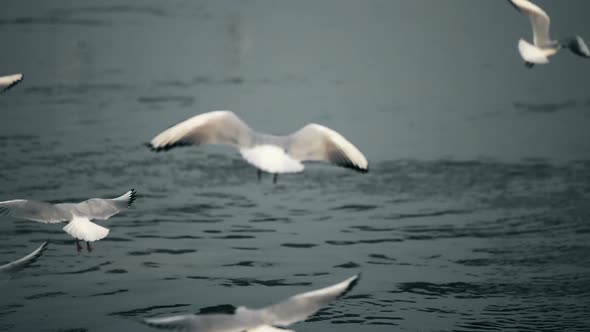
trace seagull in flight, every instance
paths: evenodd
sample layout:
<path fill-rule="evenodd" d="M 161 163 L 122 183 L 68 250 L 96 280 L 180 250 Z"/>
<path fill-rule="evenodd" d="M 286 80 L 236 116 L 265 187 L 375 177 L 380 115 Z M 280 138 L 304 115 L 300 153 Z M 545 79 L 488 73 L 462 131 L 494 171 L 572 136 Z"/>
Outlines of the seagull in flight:
<path fill-rule="evenodd" d="M 112 199 L 93 198 L 79 203 L 69 203 L 53 204 L 42 202 L 20 199 L 0 202 L 0 216 L 8 216 L 30 220 L 45 223 L 67 223 L 63 230 L 76 239 L 76 246 L 79 253 L 82 249 L 79 240 L 86 241 L 88 252 L 93 251 L 90 242 L 102 239 L 108 235 L 109 229 L 92 222 L 93 219 L 105 220 L 118 213 L 130 207 L 136 198 L 136 191 L 132 189 L 119 197 Z"/>
<path fill-rule="evenodd" d="M 243 307 L 238 307 L 233 314 L 196 314 L 179 315 L 161 318 L 154 318 L 144 319 L 143 323 L 156 328 L 189 332 L 294 332 L 294 331 L 276 327 L 285 327 L 304 320 L 318 311 L 324 306 L 348 293 L 358 282 L 360 275 L 356 275 L 337 284 L 324 288 L 295 295 L 281 302 L 259 309 L 250 309 Z"/>
<path fill-rule="evenodd" d="M 555 40 L 551 39 L 549 33 L 550 19 L 545 11 L 530 1 L 526 0 L 508 0 L 518 11 L 528 16 L 532 25 L 533 33 L 533 45 L 523 39 L 519 39 L 518 47 L 520 54 L 524 60 L 527 67 L 530 68 L 537 64 L 545 64 L 549 62 L 549 57 L 555 55 L 561 48 L 567 48 L 575 54 L 585 58 L 590 58 L 590 51 L 583 39 L 579 36 L 570 37 L 559 40 Z"/>
<path fill-rule="evenodd" d="M 48 241 L 45 241 L 42 245 L 32 252 L 24 257 L 6 264 L 0 266 L 0 272 L 15 272 L 20 270 L 31 264 L 37 260 L 43 253 L 46 249 L 48 245 Z"/>
<path fill-rule="evenodd" d="M 368 162 L 364 155 L 351 143 L 336 131 L 318 124 L 308 124 L 292 134 L 283 136 L 273 135 L 257 132 L 252 129 L 233 112 L 225 110 L 204 113 L 188 119 L 173 126 L 154 137 L 149 144 L 150 148 L 155 151 L 169 150 L 175 147 L 183 146 L 209 144 L 220 144 L 232 146 L 238 149 L 241 155 L 247 162 L 256 167 L 259 181 L 262 171 L 273 174 L 273 183 L 277 181 L 278 174 L 302 172 L 304 168 L 303 161 L 322 161 L 348 168 L 364 173 L 368 172 Z"/>
<path fill-rule="evenodd" d="M 1 93 L 9 89 L 17 84 L 22 80 L 23 76 L 22 74 L 13 74 L 15 75 L 1 76 L 0 77 L 0 93 Z"/>

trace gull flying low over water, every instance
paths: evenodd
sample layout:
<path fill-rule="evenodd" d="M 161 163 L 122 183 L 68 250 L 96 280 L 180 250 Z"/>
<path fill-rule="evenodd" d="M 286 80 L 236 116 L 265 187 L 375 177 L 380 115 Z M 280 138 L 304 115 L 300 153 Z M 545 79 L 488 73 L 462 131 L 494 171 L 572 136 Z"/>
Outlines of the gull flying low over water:
<path fill-rule="evenodd" d="M 322 161 L 353 169 L 360 172 L 368 172 L 368 163 L 366 158 L 355 146 L 334 130 L 318 124 L 308 124 L 294 133 L 284 136 L 272 135 L 256 132 L 231 111 L 214 111 L 195 116 L 177 124 L 162 132 L 152 139 L 149 145 L 151 149 L 156 151 L 167 150 L 180 146 L 210 144 L 221 144 L 233 146 L 239 150 L 243 158 L 258 169 L 258 180 L 262 171 L 274 174 L 273 182 L 276 182 L 278 174 L 302 172 L 304 168 L 303 161 Z"/>
<path fill-rule="evenodd" d="M 18 271 L 31 264 L 39 258 L 43 253 L 47 247 L 48 243 L 46 240 L 42 245 L 28 255 L 17 260 L 4 265 L 0 266 L 0 272 L 14 272 Z"/>
<path fill-rule="evenodd" d="M 1 93 L 9 89 L 17 84 L 22 80 L 23 76 L 22 74 L 13 74 L 15 75 L 4 76 L 0 76 L 0 93 Z"/>
<path fill-rule="evenodd" d="M 102 239 L 108 235 L 109 229 L 89 221 L 93 219 L 105 220 L 131 206 L 136 197 L 136 191 L 132 189 L 119 197 L 112 199 L 93 198 L 79 203 L 69 203 L 53 204 L 42 202 L 23 200 L 15 200 L 0 202 L 0 216 L 10 216 L 45 223 L 67 223 L 63 230 L 76 239 L 77 250 L 80 251 L 82 248 L 79 243 L 79 239 L 87 242 L 87 251 L 93 251 L 90 242 Z"/>
<path fill-rule="evenodd" d="M 519 39 L 518 47 L 520 54 L 525 61 L 525 65 L 530 68 L 536 64 L 545 64 L 549 62 L 549 57 L 554 55 L 562 48 L 568 48 L 574 53 L 585 58 L 590 58 L 590 51 L 584 41 L 580 36 L 571 37 L 560 40 L 552 40 L 549 35 L 550 19 L 544 10 L 528 0 L 508 0 L 517 10 L 529 17 L 533 31 L 533 45 L 523 39 Z"/>
<path fill-rule="evenodd" d="M 274 327 L 285 327 L 304 320 L 318 311 L 324 306 L 348 293 L 357 283 L 359 279 L 359 274 L 337 284 L 324 288 L 295 295 L 279 303 L 258 309 L 250 309 L 243 307 L 238 307 L 233 314 L 208 314 L 196 315 L 192 314 L 172 316 L 163 318 L 153 318 L 142 320 L 146 324 L 157 328 L 191 332 L 295 332 L 291 330 L 280 329 Z"/>

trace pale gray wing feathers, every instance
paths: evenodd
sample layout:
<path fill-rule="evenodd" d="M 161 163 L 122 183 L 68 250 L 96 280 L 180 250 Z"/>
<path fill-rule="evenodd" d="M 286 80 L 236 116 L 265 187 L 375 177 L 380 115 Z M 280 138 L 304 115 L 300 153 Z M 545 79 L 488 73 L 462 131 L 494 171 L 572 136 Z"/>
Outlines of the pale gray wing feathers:
<path fill-rule="evenodd" d="M 104 220 L 130 207 L 136 199 L 136 191 L 132 189 L 119 197 L 112 199 L 93 198 L 74 205 L 77 214 L 81 216 L 87 217 L 90 219 L 97 219 Z"/>
<path fill-rule="evenodd" d="M 262 309 L 252 310 L 240 306 L 234 314 L 181 315 L 161 318 L 144 319 L 142 323 L 158 328 L 179 331 L 202 332 L 240 332 L 245 331 L 268 332 L 279 332 L 270 326 L 286 326 L 296 322 L 301 321 L 312 315 L 322 307 L 334 300 L 344 295 L 354 287 L 359 279 L 359 274 L 337 284 L 317 290 L 296 295 L 282 302 Z"/>
<path fill-rule="evenodd" d="M 12 75 L 4 76 L 0 77 L 0 93 L 5 91 L 9 89 L 17 84 L 22 80 L 23 76 L 22 74 L 16 74 Z"/>
<path fill-rule="evenodd" d="M 279 326 L 286 326 L 304 320 L 318 311 L 323 307 L 333 301 L 343 296 L 351 290 L 358 282 L 360 275 L 356 275 L 340 283 L 324 288 L 317 290 L 296 295 L 284 301 L 263 309 L 265 315 L 270 325 Z"/>
<path fill-rule="evenodd" d="M 290 135 L 288 142 L 287 153 L 295 159 L 302 161 L 322 161 L 329 162 L 344 167 L 353 169 L 362 172 L 368 172 L 368 162 L 365 156 L 356 147 L 337 132 L 324 126 L 316 124 L 308 124 L 296 132 Z"/>
<path fill-rule="evenodd" d="M 57 205 L 41 202 L 25 200 L 12 200 L 8 201 L 0 202 L 0 216 L 8 216 L 31 220 L 44 223 L 57 223 L 67 221 L 71 219 L 71 214 L 69 211 L 59 208 Z"/>
<path fill-rule="evenodd" d="M 240 332 L 245 330 L 245 324 L 234 315 L 218 314 L 207 314 L 205 315 L 182 315 L 159 318 L 154 318 L 144 319 L 143 322 L 147 325 L 157 328 L 176 331 L 205 332 Z"/>
<path fill-rule="evenodd" d="M 233 146 L 237 148 L 244 147 L 250 147 L 253 143 L 253 137 L 251 128 L 231 111 L 214 111 L 195 116 L 177 124 L 162 132 L 152 139 L 149 145 L 151 149 L 156 151 L 167 150 L 179 146 L 209 144 L 223 144 Z"/>
<path fill-rule="evenodd" d="M 527 0 L 509 0 L 513 6 L 521 12 L 529 17 L 532 26 L 534 43 L 535 46 L 542 47 L 549 46 L 551 42 L 549 31 L 550 27 L 550 19 L 545 11 L 533 3 Z"/>
<path fill-rule="evenodd" d="M 1 266 L 0 267 L 0 272 L 15 272 L 29 265 L 38 259 L 43 253 L 47 247 L 48 243 L 46 240 L 40 247 L 26 256 L 20 259 Z"/>

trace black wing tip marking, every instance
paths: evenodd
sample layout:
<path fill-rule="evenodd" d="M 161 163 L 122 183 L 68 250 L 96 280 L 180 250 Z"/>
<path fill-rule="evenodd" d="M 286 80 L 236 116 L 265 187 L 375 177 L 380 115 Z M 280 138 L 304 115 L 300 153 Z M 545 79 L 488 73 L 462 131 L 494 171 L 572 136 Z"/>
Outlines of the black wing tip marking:
<path fill-rule="evenodd" d="M 357 170 L 359 172 L 365 174 L 363 173 L 368 173 L 369 171 L 369 167 L 367 166 L 366 168 L 362 168 L 358 167 L 354 169 Z"/>
<path fill-rule="evenodd" d="M 508 1 L 518 12 L 522 13 L 522 11 L 512 0 L 508 0 Z"/>
<path fill-rule="evenodd" d="M 369 169 L 368 164 L 364 167 L 363 167 L 356 163 L 341 149 L 337 146 L 335 146 L 335 149 L 328 154 L 328 161 L 338 166 L 351 169 L 361 173 L 368 173 Z"/>
<path fill-rule="evenodd" d="M 24 262 L 19 266 L 12 269 L 12 271 L 16 272 L 21 270 L 32 265 L 34 263 L 41 257 L 47 248 L 49 243 L 49 240 L 47 240 L 41 244 L 41 246 L 36 249 L 35 252 L 31 258 Z"/>
<path fill-rule="evenodd" d="M 369 172 L 369 168 L 368 166 L 364 168 L 359 166 L 355 164 L 349 160 L 345 160 L 342 162 L 337 164 L 342 167 L 351 169 L 356 171 L 360 173 L 367 173 Z"/>
<path fill-rule="evenodd" d="M 8 85 L 1 91 L 4 92 L 12 88 L 18 84 L 21 80 L 18 80 L 14 82 L 9 85 Z"/>
<path fill-rule="evenodd" d="M 49 240 L 44 241 L 41 245 L 37 250 L 38 250 L 35 254 L 33 258 L 34 259 L 29 262 L 31 263 L 35 260 L 39 258 L 45 251 L 48 248 Z"/>
<path fill-rule="evenodd" d="M 148 147 L 152 152 L 159 152 L 171 150 L 171 149 L 179 147 L 186 147 L 194 144 L 186 142 L 184 142 L 180 141 L 182 142 L 177 142 L 172 144 L 168 144 L 163 146 L 154 146 L 151 142 L 149 143 L 144 143 L 144 145 Z"/>
<path fill-rule="evenodd" d="M 11 212 L 11 211 L 8 207 L 2 206 L 0 206 L 0 216 L 10 216 Z"/>
<path fill-rule="evenodd" d="M 36 251 L 33 257 L 33 259 L 36 259 L 41 256 L 48 247 L 49 241 L 50 240 L 46 240 L 34 251 Z"/>
<path fill-rule="evenodd" d="M 49 240 L 45 240 L 47 241 L 43 242 L 39 248 L 39 253 L 42 253 L 43 252 L 48 248 Z"/>
<path fill-rule="evenodd" d="M 347 287 L 338 297 L 339 298 L 341 298 L 347 295 L 358 283 L 361 277 L 361 273 L 357 273 L 359 274 L 355 275 L 353 280 L 349 283 Z"/>
<path fill-rule="evenodd" d="M 147 147 L 153 152 L 159 152 L 167 149 L 164 147 L 156 147 L 150 142 L 141 144 Z"/>
<path fill-rule="evenodd" d="M 137 196 L 137 192 L 133 187 L 130 191 L 130 192 L 128 200 L 128 207 L 131 207 L 135 200 L 136 200 Z"/>

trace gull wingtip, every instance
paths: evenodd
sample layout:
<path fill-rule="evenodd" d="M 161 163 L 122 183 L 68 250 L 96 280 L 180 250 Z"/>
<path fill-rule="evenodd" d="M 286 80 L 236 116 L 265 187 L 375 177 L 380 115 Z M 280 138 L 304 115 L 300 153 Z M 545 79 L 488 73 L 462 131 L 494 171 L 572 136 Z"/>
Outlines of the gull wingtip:
<path fill-rule="evenodd" d="M 131 188 L 129 192 L 128 207 L 131 207 L 132 205 L 135 201 L 137 197 L 137 191 L 133 188 Z"/>
<path fill-rule="evenodd" d="M 361 278 L 361 272 L 360 272 L 355 275 L 347 279 L 345 282 L 349 282 L 348 283 L 345 290 L 338 296 L 340 298 L 345 296 L 351 291 L 355 288 Z"/>
<path fill-rule="evenodd" d="M 43 251 L 47 249 L 49 244 L 49 240 L 47 240 L 43 242 L 39 248 L 41 252 L 42 251 Z"/>
<path fill-rule="evenodd" d="M 149 142 L 144 142 L 142 145 L 150 149 L 150 151 L 155 152 L 159 152 L 166 149 L 165 148 L 165 147 L 160 146 L 153 141 L 155 140 L 153 140 Z"/>

